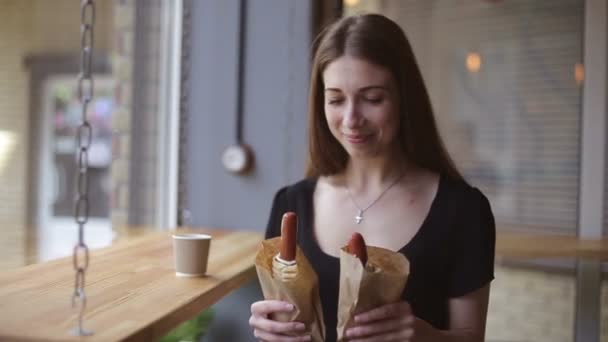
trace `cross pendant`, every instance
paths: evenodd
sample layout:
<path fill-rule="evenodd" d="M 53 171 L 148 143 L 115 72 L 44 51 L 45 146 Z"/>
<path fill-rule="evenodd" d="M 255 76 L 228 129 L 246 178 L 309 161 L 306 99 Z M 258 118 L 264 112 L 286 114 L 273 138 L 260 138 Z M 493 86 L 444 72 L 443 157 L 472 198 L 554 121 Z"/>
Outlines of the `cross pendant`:
<path fill-rule="evenodd" d="M 357 216 L 355 216 L 355 218 L 356 224 L 360 224 L 362 222 L 363 218 L 363 211 L 361 210 L 360 209 Z"/>

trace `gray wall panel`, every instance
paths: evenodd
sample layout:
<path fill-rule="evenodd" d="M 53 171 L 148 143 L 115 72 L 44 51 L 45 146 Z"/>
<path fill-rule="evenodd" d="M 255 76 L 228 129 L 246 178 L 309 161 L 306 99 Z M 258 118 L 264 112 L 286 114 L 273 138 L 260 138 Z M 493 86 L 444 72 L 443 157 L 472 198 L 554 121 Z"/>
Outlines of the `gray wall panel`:
<path fill-rule="evenodd" d="M 192 215 L 192 225 L 264 231 L 274 193 L 281 186 L 295 181 L 303 177 L 306 154 L 306 107 L 310 57 L 312 1 L 249 0 L 246 30 L 246 59 L 244 81 L 244 117 L 243 138 L 253 148 L 256 165 L 252 173 L 246 176 L 235 176 L 224 171 L 220 161 L 223 150 L 235 141 L 235 125 L 239 0 L 194 0 L 192 9 L 191 56 L 191 76 L 189 94 L 187 181 L 187 202 Z M 216 314 L 211 330 L 205 340 L 210 341 L 244 341 L 253 340 L 248 324 L 250 303 L 262 297 L 256 280 L 224 299 L 215 306 Z"/>

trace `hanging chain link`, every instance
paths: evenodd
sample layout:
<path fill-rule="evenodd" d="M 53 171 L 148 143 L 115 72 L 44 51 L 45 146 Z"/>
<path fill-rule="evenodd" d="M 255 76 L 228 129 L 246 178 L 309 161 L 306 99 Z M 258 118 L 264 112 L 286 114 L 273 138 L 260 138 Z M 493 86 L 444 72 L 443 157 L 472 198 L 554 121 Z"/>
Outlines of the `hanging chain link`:
<path fill-rule="evenodd" d="M 188 154 L 189 150 L 187 132 L 188 134 L 189 106 L 189 95 L 187 91 L 180 91 L 180 98 L 179 151 L 178 184 L 178 226 L 190 226 L 192 223 L 192 216 L 189 207 L 187 187 L 188 181 Z M 189 89 L 190 85 L 191 52 L 191 42 L 192 22 L 193 0 L 184 0 L 182 3 L 182 34 L 181 71 L 181 82 L 180 86 L 182 90 Z"/>
<path fill-rule="evenodd" d="M 74 291 L 72 297 L 72 306 L 78 308 L 78 326 L 72 331 L 73 335 L 81 336 L 92 335 L 90 331 L 84 330 L 82 322 L 87 300 L 85 292 L 85 275 L 89 262 L 89 249 L 84 240 L 84 227 L 88 220 L 89 216 L 88 173 L 88 152 L 91 145 L 93 133 L 87 118 L 88 108 L 92 101 L 94 94 L 94 84 L 92 72 L 92 60 L 94 40 L 95 6 L 93 0 L 81 0 L 81 22 L 80 26 L 81 38 L 81 44 L 80 73 L 78 77 L 78 95 L 81 106 L 81 123 L 78 128 L 76 136 L 77 158 L 77 197 L 74 212 L 74 217 L 78 227 L 78 240 L 73 250 L 73 265 L 75 272 L 75 278 Z"/>

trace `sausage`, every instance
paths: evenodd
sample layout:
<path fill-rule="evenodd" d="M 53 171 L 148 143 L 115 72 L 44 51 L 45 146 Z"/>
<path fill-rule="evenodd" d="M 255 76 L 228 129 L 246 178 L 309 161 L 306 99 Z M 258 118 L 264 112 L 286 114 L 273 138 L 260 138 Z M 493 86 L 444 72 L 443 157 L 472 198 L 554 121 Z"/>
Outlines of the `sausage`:
<path fill-rule="evenodd" d="M 364 239 L 360 233 L 354 232 L 348 244 L 348 252 L 354 255 L 359 258 L 365 268 L 368 258 L 367 253 L 366 245 Z"/>
<path fill-rule="evenodd" d="M 280 258 L 285 261 L 291 261 L 295 260 L 296 256 L 296 248 L 297 226 L 297 215 L 292 212 L 286 212 L 282 218 L 281 229 Z"/>

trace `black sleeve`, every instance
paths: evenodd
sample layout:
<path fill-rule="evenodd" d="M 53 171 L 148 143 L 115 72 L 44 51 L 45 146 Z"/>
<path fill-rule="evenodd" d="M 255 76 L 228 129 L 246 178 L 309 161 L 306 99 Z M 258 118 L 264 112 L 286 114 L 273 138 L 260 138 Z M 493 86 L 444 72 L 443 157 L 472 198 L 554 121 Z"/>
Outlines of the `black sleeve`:
<path fill-rule="evenodd" d="M 267 239 L 275 237 L 280 236 L 281 223 L 282 215 L 286 212 L 288 208 L 287 201 L 287 186 L 277 191 L 274 197 L 271 210 L 266 229 L 265 238 Z"/>
<path fill-rule="evenodd" d="M 474 189 L 466 202 L 466 209 L 457 232 L 458 236 L 455 240 L 456 245 L 454 251 L 450 277 L 449 297 L 456 297 L 462 296 L 484 286 L 494 279 L 495 231 L 495 220 L 488 200 L 478 189 Z"/>

